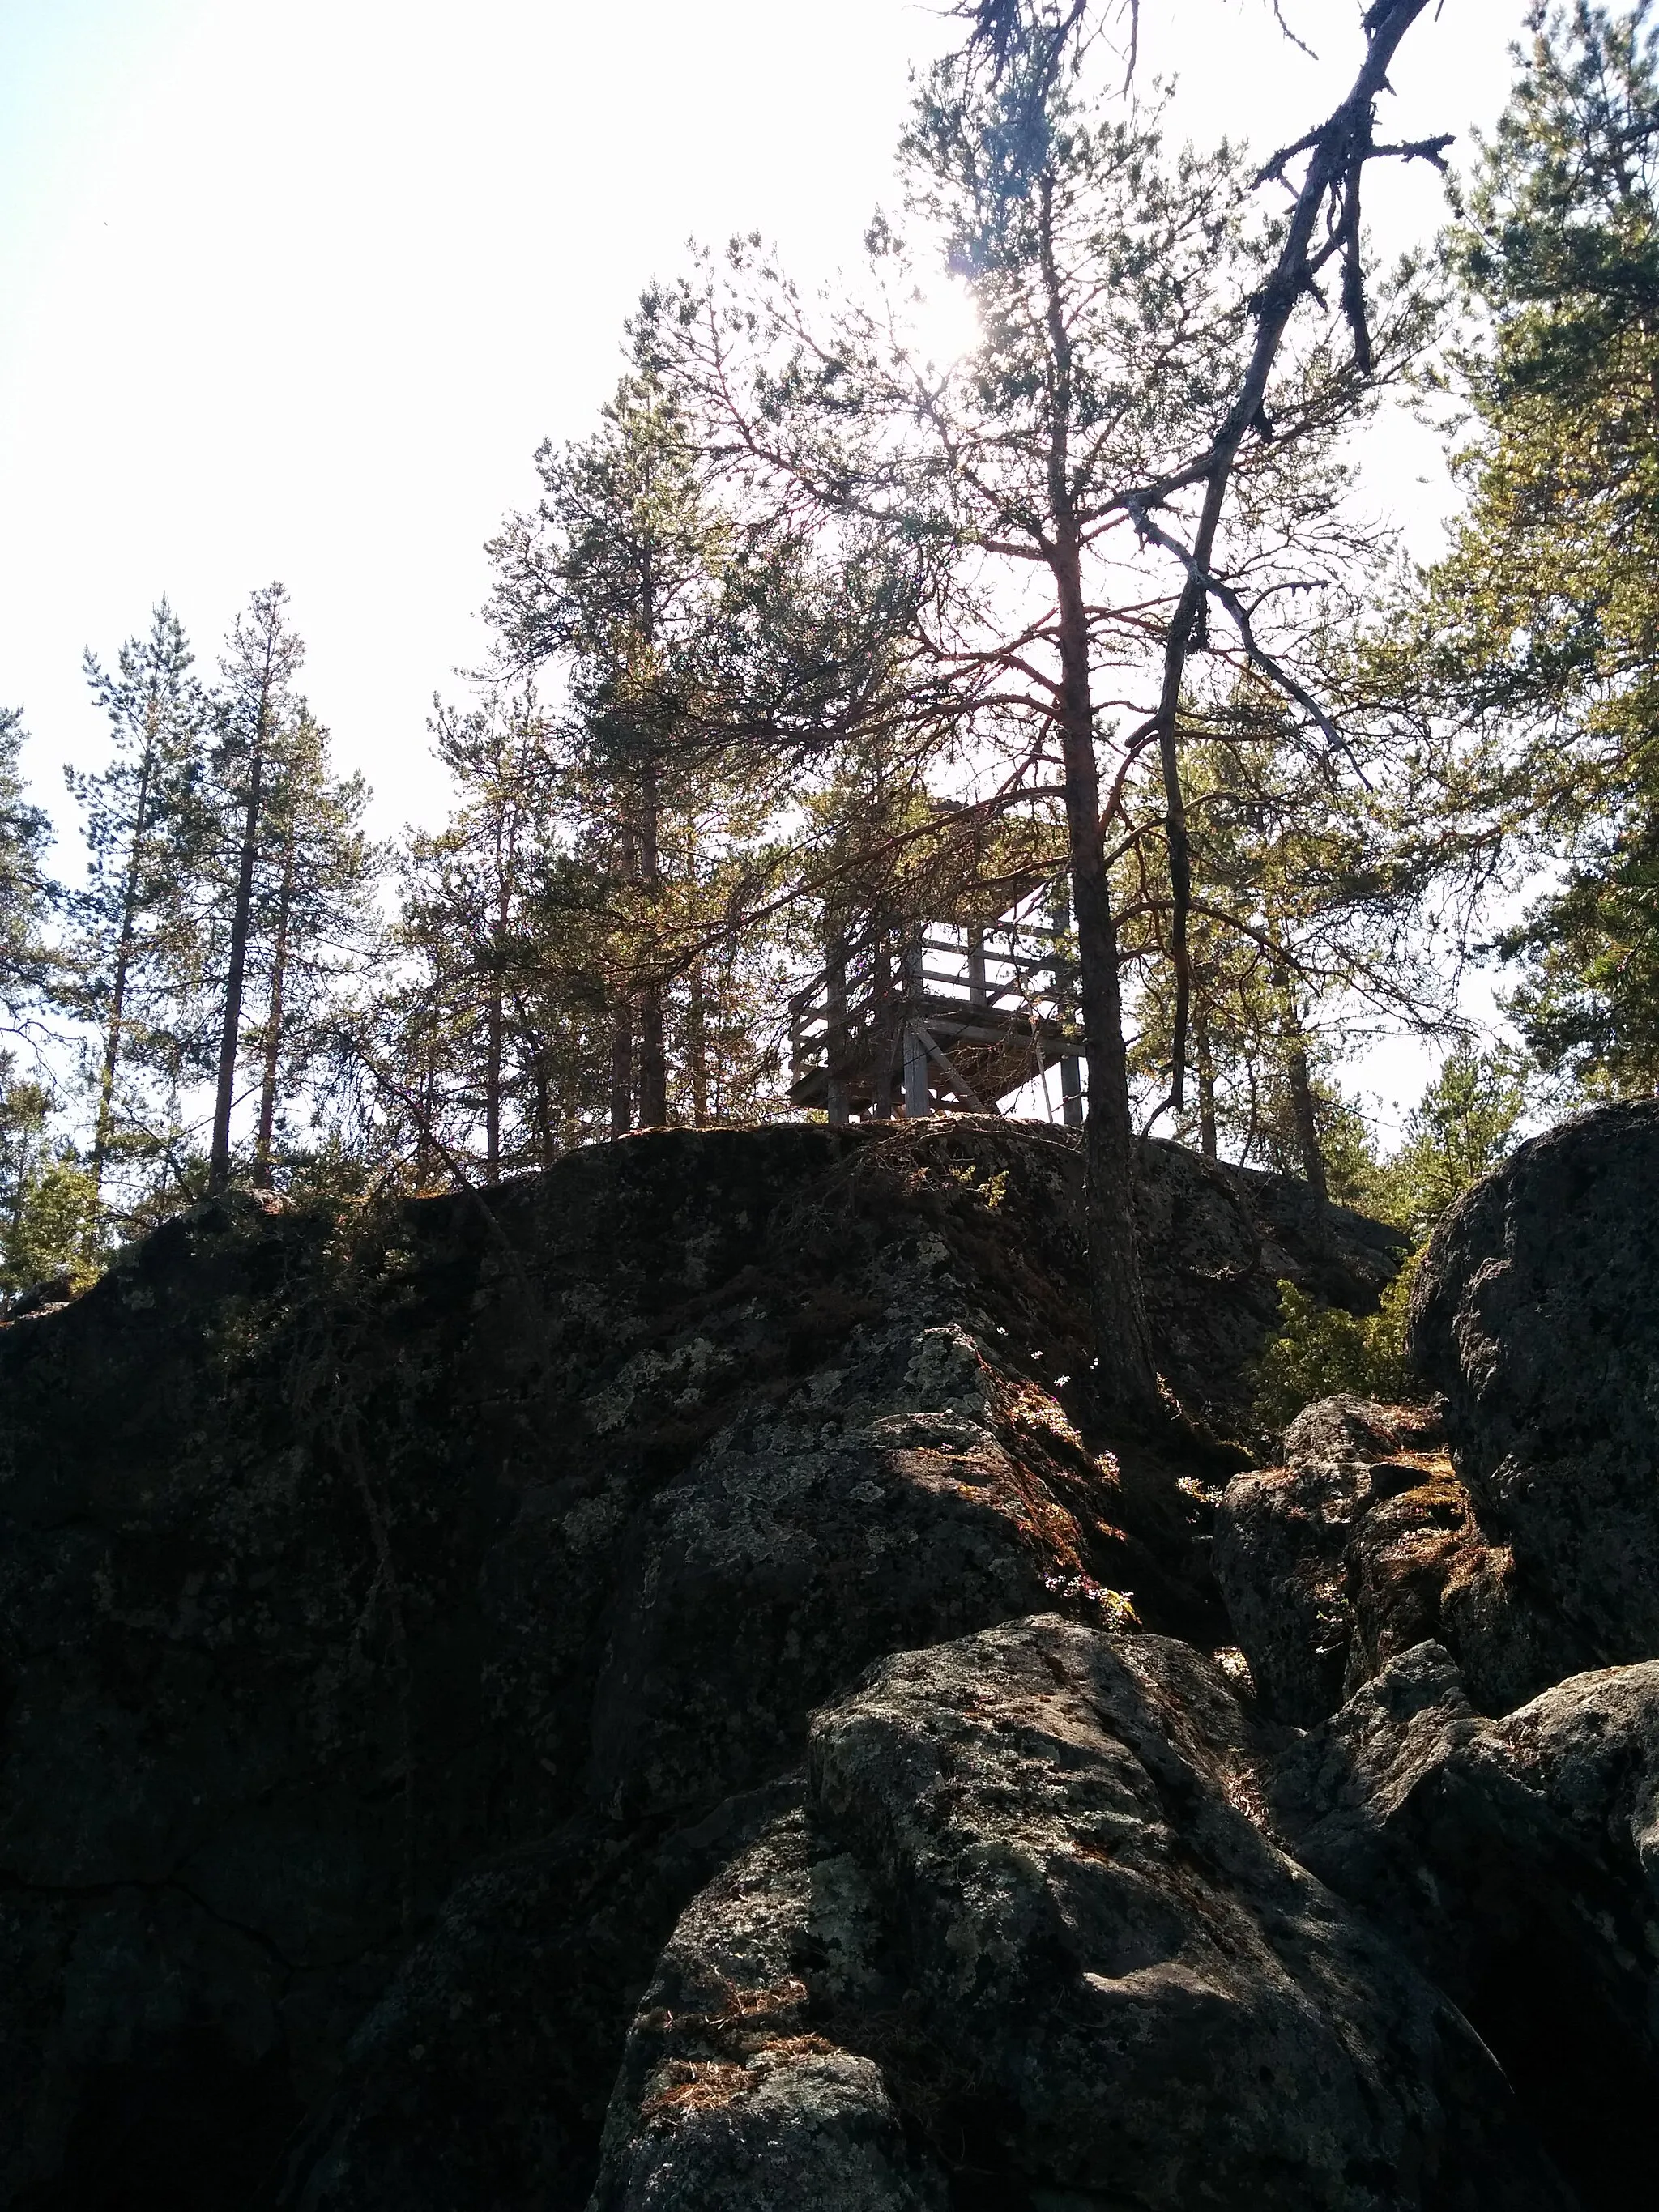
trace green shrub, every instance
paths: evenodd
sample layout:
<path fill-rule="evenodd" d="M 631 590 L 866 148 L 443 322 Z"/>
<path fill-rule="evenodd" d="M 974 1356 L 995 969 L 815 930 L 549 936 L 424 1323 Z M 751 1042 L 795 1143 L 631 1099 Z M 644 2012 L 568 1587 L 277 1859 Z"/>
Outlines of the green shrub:
<path fill-rule="evenodd" d="M 1344 1392 L 1393 1402 L 1422 1395 L 1403 1364 L 1403 1338 L 1413 1265 L 1408 1262 L 1384 1291 L 1376 1313 L 1361 1317 L 1324 1304 L 1287 1281 L 1279 1282 L 1280 1328 L 1261 1358 L 1254 1411 L 1263 1428 L 1279 1434 L 1308 1403 Z"/>
<path fill-rule="evenodd" d="M 38 1283 L 66 1273 L 77 1289 L 94 1278 L 99 1270 L 88 1258 L 88 1235 L 94 1216 L 94 1194 L 91 1177 L 68 1158 L 59 1158 L 29 1174 L 21 1188 L 14 1194 L 9 1221 L 0 1222 L 0 1301 L 14 1297 Z"/>

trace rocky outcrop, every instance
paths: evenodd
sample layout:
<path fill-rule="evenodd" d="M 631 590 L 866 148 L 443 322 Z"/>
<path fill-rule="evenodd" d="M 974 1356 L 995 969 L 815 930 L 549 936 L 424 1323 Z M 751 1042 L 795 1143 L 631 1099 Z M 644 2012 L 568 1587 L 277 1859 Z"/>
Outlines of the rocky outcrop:
<path fill-rule="evenodd" d="M 1536 1578 L 1596 1662 L 1629 1661 L 1659 1655 L 1659 1277 L 1652 1262 L 1659 1226 L 1659 1102 L 1644 1101 L 1599 1109 L 1531 1140 L 1453 1209 L 1426 1254 L 1413 1293 L 1410 1358 L 1441 1395 L 1454 1462 L 1484 1521 L 1511 1547 L 1517 1569 Z"/>
<path fill-rule="evenodd" d="M 1395 1654 L 1431 1638 L 1453 1653 L 1474 1705 L 1500 1715 L 1579 1669 L 1659 1656 L 1659 1296 L 1649 1256 L 1659 1238 L 1659 1105 L 1642 1101 L 1582 1116 L 1527 1144 L 1452 1209 L 1420 1263 L 1413 1289 L 1408 1355 L 1438 1396 L 1433 1416 L 1341 1398 L 1306 1409 L 1286 1431 L 1283 1467 L 1237 1478 L 1219 1504 L 1216 1535 L 1217 1577 L 1269 1709 L 1299 1726 L 1323 1719 Z"/>
<path fill-rule="evenodd" d="M 1475 1705 L 1500 1715 L 1577 1670 L 1659 1655 L 1659 1292 L 1649 1256 L 1659 1235 L 1659 1104 L 1644 1102 L 1600 1109 L 1530 1141 L 1450 1211 L 1419 1266 L 1413 1294 L 1408 1356 L 1438 1395 L 1434 1417 L 1339 1399 L 1305 1410 L 1285 1435 L 1284 1466 L 1234 1480 L 1217 1518 L 1217 1577 L 1265 1699 L 1279 1717 L 1303 1726 L 1326 1717 L 1394 1654 L 1432 1638 L 1454 1654 Z"/>
<path fill-rule="evenodd" d="M 933 1125 L 926 1130 L 669 1133 L 573 1156 L 544 1178 L 491 1193 L 329 1213 L 239 1200 L 198 1208 L 136 1247 L 88 1296 L 0 1329 L 0 2201 L 37 2208 L 241 2203 L 263 2177 L 307 2205 L 582 2203 L 631 2004 L 678 1911 L 746 1834 L 739 1802 L 799 1763 L 810 1712 L 884 1655 L 1057 1606 L 1085 1620 L 1220 1633 L 1195 1503 L 1158 1455 L 1090 1446 L 1074 1150 L 1042 1132 Z M 1165 1146 L 1145 1156 L 1151 1297 L 1170 1372 L 1224 1425 L 1273 1313 L 1273 1275 L 1303 1248 L 1285 1186 L 1211 1170 Z M 1349 1295 L 1362 1299 L 1387 1271 L 1387 1243 L 1355 1226 Z"/>
<path fill-rule="evenodd" d="M 1282 1758 L 1272 1784 L 1273 1809 L 1299 1860 L 1395 1935 L 1466 2014 L 1499 2060 L 1550 2148 L 1591 2203 L 1633 2205 L 1651 2191 L 1659 2085 L 1659 2024 L 1654 2005 L 1659 1911 L 1659 1662 L 1577 1675 L 1497 1722 L 1476 1714 L 1449 1654 L 1430 1643 L 1394 1657 L 1345 1707 Z"/>
<path fill-rule="evenodd" d="M 1593 1649 L 1564 1617 L 1540 1578 L 1518 1570 L 1512 1549 L 1485 1525 L 1450 1462 L 1438 1414 L 1419 1407 L 1385 1407 L 1348 1395 L 1314 1403 L 1293 1420 L 1284 1438 L 1285 1465 L 1236 1477 L 1218 1502 L 1214 1564 L 1221 1593 L 1266 1708 L 1279 1719 L 1304 1727 L 1325 1718 L 1397 1653 L 1434 1638 L 1455 1655 L 1470 1695 L 1482 1711 L 1499 1714 L 1593 1660 Z"/>
<path fill-rule="evenodd" d="M 815 1720 L 802 1810 L 775 1824 L 694 1904 L 678 1926 L 634 2024 L 610 2116 L 595 2212 L 799 2205 L 872 2212 L 963 2204 L 1054 2206 L 1564 2207 L 1570 2202 L 1516 2120 L 1504 2079 L 1460 2017 L 1378 1934 L 1271 1843 L 1251 1810 L 1261 1754 L 1251 1726 L 1215 1667 L 1180 1642 L 1100 1633 L 1048 1615 L 889 1662 Z"/>
<path fill-rule="evenodd" d="M 1583 2205 L 1626 2206 L 1650 2193 L 1659 2130 L 1659 1460 L 1650 1411 L 1659 1374 L 1659 1310 L 1645 1259 L 1659 1230 L 1659 1109 L 1645 1104 L 1603 1109 L 1532 1141 L 1451 1211 L 1421 1265 L 1413 1297 L 1411 1354 L 1441 1394 L 1432 1413 L 1336 1399 L 1307 1409 L 1286 1434 L 1285 1466 L 1235 1478 L 1217 1510 L 1217 1576 L 1267 1712 L 1310 1733 L 1279 1747 L 1265 1784 L 1273 1824 L 1299 1861 L 1395 1936 L 1470 2021 L 1513 2081 L 1544 2143 Z"/>
<path fill-rule="evenodd" d="M 25 2212 L 723 2212 L 729 2207 L 972 2212 L 1622 2212 L 1658 2145 L 1650 2040 L 1656 1701 L 1644 1668 L 1584 1675 L 1595 1624 L 1475 1466 L 1494 1401 L 1446 1413 L 1456 1469 L 1424 1417 L 1341 1401 L 1302 1418 L 1284 1468 L 1217 1480 L 1286 1273 L 1362 1309 L 1389 1273 L 1394 1240 L 1340 1211 L 1323 1231 L 1295 1186 L 1144 1148 L 1140 1218 L 1161 1362 L 1212 1436 L 1152 1445 L 1103 1432 L 1091 1403 L 1075 1152 L 1047 1131 L 942 1122 L 921 1128 L 654 1133 L 573 1157 L 539 1181 L 447 1199 L 309 1212 L 242 1200 L 202 1207 L 148 1239 L 85 1297 L 0 1328 L 0 2202 Z M 1446 1261 L 1432 1310 L 1486 1312 Z M 1550 2021 L 1566 2007 L 1580 2042 L 1552 2069 Z"/>

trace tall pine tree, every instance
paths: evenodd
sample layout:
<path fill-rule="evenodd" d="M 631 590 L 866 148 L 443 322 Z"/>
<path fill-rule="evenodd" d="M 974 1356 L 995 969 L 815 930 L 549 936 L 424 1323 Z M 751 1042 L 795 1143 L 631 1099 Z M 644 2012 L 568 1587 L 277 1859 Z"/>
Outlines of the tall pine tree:
<path fill-rule="evenodd" d="M 21 757 L 25 735 L 21 709 L 0 708 L 0 1028 L 15 1031 L 22 1026 L 45 979 L 49 960 L 44 931 L 53 890 L 45 865 L 52 832 L 46 814 L 28 800 Z"/>
<path fill-rule="evenodd" d="M 797 501 L 924 549 L 935 587 L 919 629 L 935 683 L 941 752 L 974 731 L 991 806 L 1062 805 L 1089 1099 L 1085 1130 L 1087 1235 L 1102 1395 L 1131 1416 L 1158 1418 L 1159 1397 L 1135 1249 L 1134 1154 L 1121 983 L 1125 917 L 1114 902 L 1114 860 L 1137 849 L 1145 894 L 1168 914 L 1165 943 L 1176 980 L 1170 1085 L 1179 1103 L 1187 1052 L 1192 864 L 1181 781 L 1180 709 L 1190 655 L 1206 647 L 1270 676 L 1316 726 L 1326 718 L 1279 639 L 1292 593 L 1321 574 L 1340 490 L 1328 459 L 1372 388 L 1419 341 L 1423 318 L 1406 292 L 1371 324 L 1364 283 L 1358 191 L 1391 58 L 1427 0 L 1381 0 L 1364 17 L 1364 52 L 1348 97 L 1267 173 L 1291 189 L 1288 216 L 1261 223 L 1249 171 L 1225 149 L 1205 159 L 1164 144 L 1155 112 L 1091 100 L 1079 70 L 1084 9 L 1066 0 L 998 0 L 969 53 L 944 62 L 925 85 L 906 143 L 907 188 L 930 255 L 940 246 L 976 309 L 980 336 L 962 361 L 939 360 L 908 314 L 918 271 L 902 233 L 879 220 L 871 231 L 873 300 L 819 322 L 787 279 L 739 247 L 735 279 L 687 285 L 661 304 L 653 333 L 714 450 L 742 473 L 787 483 Z M 1340 283 L 1346 343 L 1297 312 L 1331 278 Z"/>
<path fill-rule="evenodd" d="M 285 1109 L 302 1095 L 318 1063 L 329 1054 L 337 1018 L 353 1000 L 380 927 L 374 896 L 382 856 L 368 838 L 362 822 L 369 795 L 362 776 L 338 778 L 332 774 L 330 735 L 301 699 L 272 750 L 266 785 L 264 830 L 254 906 L 252 966 L 263 987 L 264 1013 L 248 1039 L 258 1073 L 258 1101 L 251 1168 L 255 1188 L 270 1188 L 274 1179 L 276 1137 Z"/>
<path fill-rule="evenodd" d="M 65 770 L 70 788 L 80 805 L 89 864 L 88 885 L 72 902 L 74 997 L 100 1039 L 94 1129 L 88 1170 L 96 1201 L 124 1123 L 143 1123 L 143 1110 L 126 1113 L 128 1078 L 162 1072 L 177 1083 L 191 1011 L 199 994 L 201 941 L 191 893 L 209 856 L 202 786 L 206 708 L 181 624 L 164 598 L 155 609 L 149 634 L 124 643 L 112 673 L 89 651 L 84 659 L 87 678 L 110 724 L 111 758 L 99 774 Z"/>
<path fill-rule="evenodd" d="M 236 622 L 221 665 L 222 680 L 215 702 L 216 741 L 210 760 L 215 791 L 220 805 L 229 896 L 223 933 L 224 982 L 222 997 L 209 1169 L 210 1189 L 222 1190 L 230 1180 L 232 1133 L 250 947 L 255 921 L 255 893 L 275 756 L 292 709 L 291 684 L 303 659 L 304 645 L 289 624 L 286 589 L 275 583 L 252 594 L 248 609 Z"/>

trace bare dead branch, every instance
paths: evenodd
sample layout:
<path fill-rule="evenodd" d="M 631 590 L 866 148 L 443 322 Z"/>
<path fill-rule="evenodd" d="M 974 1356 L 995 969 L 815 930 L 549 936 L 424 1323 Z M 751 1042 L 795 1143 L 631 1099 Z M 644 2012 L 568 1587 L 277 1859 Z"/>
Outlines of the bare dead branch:
<path fill-rule="evenodd" d="M 1307 691 L 1255 645 L 1245 610 L 1212 574 L 1215 538 L 1240 450 L 1249 432 L 1263 422 L 1267 386 L 1296 306 L 1316 286 L 1319 270 L 1336 252 L 1343 258 L 1342 302 L 1361 375 L 1371 373 L 1372 349 L 1365 305 L 1360 225 L 1360 182 L 1365 161 L 1375 154 L 1374 108 L 1401 41 L 1428 0 L 1376 0 L 1364 19 L 1367 50 L 1350 93 L 1323 124 L 1273 156 L 1258 181 L 1282 180 L 1291 161 L 1304 152 L 1309 157 L 1277 264 L 1256 301 L 1257 337 L 1240 389 L 1207 457 L 1185 481 L 1205 485 L 1203 505 L 1190 548 L 1152 524 L 1150 511 L 1169 496 L 1131 492 L 1122 498 L 1140 529 L 1181 560 L 1188 578 L 1167 634 L 1164 685 L 1156 719 L 1164 777 L 1174 907 L 1170 949 L 1176 984 L 1171 1053 L 1173 1104 L 1182 1103 L 1190 1002 L 1190 965 L 1187 947 L 1191 868 L 1179 769 L 1176 720 L 1187 659 L 1210 596 L 1227 607 L 1253 660 L 1340 744 L 1335 727 Z M 1314 244 L 1322 218 L 1328 218 L 1324 245 Z"/>

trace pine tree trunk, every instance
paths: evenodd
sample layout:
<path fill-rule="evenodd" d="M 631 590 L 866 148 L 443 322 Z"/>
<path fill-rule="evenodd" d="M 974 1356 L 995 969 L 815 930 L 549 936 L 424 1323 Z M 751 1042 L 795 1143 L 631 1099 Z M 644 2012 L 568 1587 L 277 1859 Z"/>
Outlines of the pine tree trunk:
<path fill-rule="evenodd" d="M 641 1127 L 661 1127 L 668 1122 L 667 1079 L 663 985 L 653 978 L 643 986 L 640 994 L 639 1119 Z M 647 760 L 641 778 L 641 794 L 640 875 L 648 899 L 654 901 L 660 884 L 658 786 L 654 763 Z"/>
<path fill-rule="evenodd" d="M 27 1166 L 29 1153 L 27 1132 L 26 1127 L 20 1132 L 16 1166 L 13 1190 L 8 1241 L 15 1248 L 17 1243 L 27 1195 Z"/>
<path fill-rule="evenodd" d="M 1084 1134 L 1085 1170 L 1085 1224 L 1100 1395 L 1105 1402 L 1133 1417 L 1154 1416 L 1160 1403 L 1142 1291 L 1135 1221 L 1135 1157 L 1123 1031 L 1117 943 L 1101 828 L 1088 662 L 1088 624 L 1075 557 L 1060 568 L 1060 639 L 1062 673 L 1060 723 L 1073 910 L 1077 936 L 1078 988 L 1088 1090 Z"/>
<path fill-rule="evenodd" d="M 1123 1031 L 1118 950 L 1101 820 L 1090 670 L 1090 628 L 1071 487 L 1069 447 L 1073 409 L 1071 341 L 1054 258 L 1052 180 L 1040 179 L 1039 204 L 1048 331 L 1054 369 L 1047 487 L 1054 541 L 1048 558 L 1055 587 L 1060 678 L 1058 703 L 1078 962 L 1078 992 L 1088 1089 L 1085 1125 L 1085 1226 L 1100 1398 L 1130 1420 L 1156 1421 L 1161 1408 L 1141 1280 L 1136 1230 L 1136 1161 Z"/>
<path fill-rule="evenodd" d="M 416 1194 L 424 1191 L 433 1181 L 438 1158 L 434 1142 L 433 1125 L 437 1073 L 437 1024 L 435 1016 L 427 1029 L 427 1052 L 422 1082 L 421 1103 L 417 1132 L 415 1170 Z"/>
<path fill-rule="evenodd" d="M 21 1258 L 21 1233 L 30 1193 L 28 1181 L 30 1150 L 27 1127 L 20 1127 L 9 1221 L 4 1236 L 0 1237 L 0 1260 L 15 1270 Z M 0 1312 L 4 1312 L 28 1283 L 14 1277 L 9 1290 L 0 1282 Z"/>
<path fill-rule="evenodd" d="M 610 1082 L 610 1133 L 614 1139 L 629 1133 L 633 1121 L 635 1001 L 631 993 L 620 991 L 613 1010 Z M 623 886 L 632 886 L 636 878 L 636 854 L 633 830 L 624 823 L 619 833 L 619 875 Z"/>
<path fill-rule="evenodd" d="M 1255 1067 L 1253 1060 L 1246 1063 L 1245 1073 L 1249 1098 L 1249 1112 L 1245 1137 L 1240 1156 L 1242 1164 L 1248 1164 L 1252 1161 L 1261 1136 L 1261 1123 L 1260 1095 Z"/>
<path fill-rule="evenodd" d="M 700 958 L 693 963 L 690 974 L 688 1042 L 694 1123 L 698 1127 L 707 1127 L 709 1120 L 707 1024 L 707 998 L 703 961 Z"/>
<path fill-rule="evenodd" d="M 496 884 L 495 910 L 490 927 L 484 1092 L 485 1125 L 485 1182 L 492 1185 L 499 1181 L 501 1168 L 505 1019 L 503 978 L 516 856 L 515 825 L 510 828 L 499 812 L 496 817 L 495 879 Z"/>
<path fill-rule="evenodd" d="M 639 1120 L 641 1127 L 659 1127 L 667 1125 L 666 1059 L 661 989 L 658 984 L 647 985 L 640 994 Z"/>
<path fill-rule="evenodd" d="M 1316 1109 L 1305 1044 L 1298 1031 L 1287 1038 L 1286 1074 L 1304 1175 L 1312 1194 L 1316 1217 L 1322 1225 L 1328 1205 L 1328 1180 L 1318 1131 Z"/>
<path fill-rule="evenodd" d="M 1276 978 L 1285 1078 L 1303 1174 L 1310 1191 L 1316 1235 L 1322 1238 L 1328 1230 L 1328 1190 L 1306 1042 L 1289 967 L 1281 967 Z"/>
<path fill-rule="evenodd" d="M 283 874 L 272 958 L 270 999 L 264 1043 L 261 1104 L 255 1152 L 253 1179 L 255 1188 L 270 1188 L 271 1181 L 271 1155 L 283 1016 L 283 1001 L 295 859 L 295 842 L 291 830 L 285 844 Z"/>
<path fill-rule="evenodd" d="M 112 1134 L 113 1102 L 125 1023 L 125 1004 L 133 945 L 149 787 L 154 770 L 155 734 L 151 729 L 141 767 L 123 895 L 121 918 L 107 1017 L 96 1122 L 89 1169 L 93 1194 L 88 1236 L 88 1247 L 96 1240 L 103 1175 Z"/>
<path fill-rule="evenodd" d="M 217 1194 L 228 1186 L 230 1175 L 230 1136 L 252 902 L 253 883 L 262 796 L 265 703 L 262 697 L 256 727 L 255 745 L 251 763 L 232 927 L 210 1163 L 209 1190 Z"/>
<path fill-rule="evenodd" d="M 613 1012 L 610 1083 L 611 1097 L 610 1125 L 612 1139 L 627 1134 L 632 1125 L 634 1040 L 634 1003 L 630 995 L 621 998 Z"/>
<path fill-rule="evenodd" d="M 532 1055 L 532 1077 L 539 1165 L 544 1170 L 550 1166 L 557 1153 L 557 1144 L 552 1124 L 550 1093 L 548 1074 L 546 1048 L 544 1044 L 534 1049 Z"/>
<path fill-rule="evenodd" d="M 503 1058 L 504 1018 L 499 969 L 493 969 L 487 1012 L 486 1057 L 484 1087 L 485 1127 L 484 1182 L 493 1184 L 499 1180 L 501 1152 L 501 1100 Z"/>
<path fill-rule="evenodd" d="M 1199 1101 L 1200 1155 L 1208 1161 L 1218 1158 L 1214 1068 L 1206 1012 L 1195 999 L 1192 1012 L 1191 1025 Z"/>

